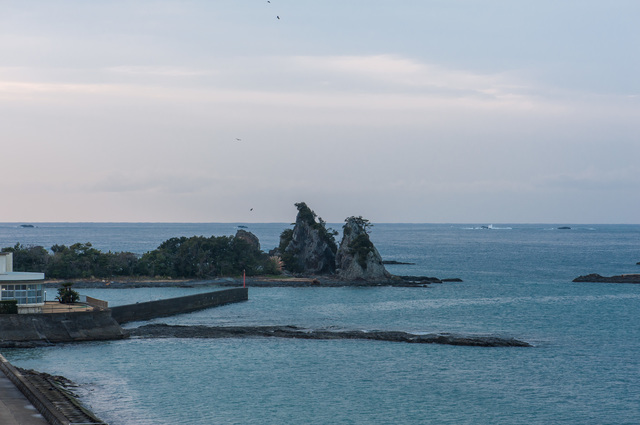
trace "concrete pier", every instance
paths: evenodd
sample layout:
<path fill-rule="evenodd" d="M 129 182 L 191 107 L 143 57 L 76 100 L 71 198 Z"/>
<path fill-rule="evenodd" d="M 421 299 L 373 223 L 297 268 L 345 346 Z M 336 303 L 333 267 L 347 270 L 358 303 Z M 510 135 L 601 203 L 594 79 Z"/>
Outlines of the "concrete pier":
<path fill-rule="evenodd" d="M 69 425 L 73 424 L 92 425 L 107 425 L 90 411 L 80 404 L 73 395 L 61 387 L 52 376 L 29 370 L 21 370 L 11 364 L 0 354 L 0 425 Z"/>
<path fill-rule="evenodd" d="M 42 415 L 22 391 L 15 382 L 17 378 L 15 368 L 0 354 L 0 424 L 5 425 L 51 425 Z"/>
<path fill-rule="evenodd" d="M 0 424 L 5 425 L 50 425 L 30 402 L 3 373 L 0 373 Z"/>
<path fill-rule="evenodd" d="M 111 307 L 111 316 L 120 324 L 137 321 L 144 321 L 156 318 L 182 314 L 200 310 L 248 300 L 248 288 L 233 288 L 175 298 Z"/>

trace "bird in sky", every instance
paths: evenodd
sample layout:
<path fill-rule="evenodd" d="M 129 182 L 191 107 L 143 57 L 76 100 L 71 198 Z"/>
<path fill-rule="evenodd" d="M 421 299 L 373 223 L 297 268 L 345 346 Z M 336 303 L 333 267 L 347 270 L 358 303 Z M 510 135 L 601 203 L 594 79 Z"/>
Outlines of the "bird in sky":
<path fill-rule="evenodd" d="M 242 141 L 242 139 L 238 138 L 234 139 L 237 141 Z"/>
<path fill-rule="evenodd" d="M 277 19 L 280 20 L 280 18 L 281 17 L 277 16 Z"/>

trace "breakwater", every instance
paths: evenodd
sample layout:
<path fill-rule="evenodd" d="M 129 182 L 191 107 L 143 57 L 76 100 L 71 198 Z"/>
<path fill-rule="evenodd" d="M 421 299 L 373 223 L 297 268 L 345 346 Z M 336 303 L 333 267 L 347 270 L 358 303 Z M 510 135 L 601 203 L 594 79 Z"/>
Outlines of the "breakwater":
<path fill-rule="evenodd" d="M 0 315 L 0 347 L 10 347 L 48 343 L 84 341 L 95 340 L 108 340 L 125 338 L 127 335 L 113 318 L 109 310 L 96 310 L 92 311 L 46 314 L 39 313 L 27 314 Z"/>
<path fill-rule="evenodd" d="M 248 300 L 248 288 L 234 288 L 176 298 L 125 305 L 111 308 L 111 316 L 120 324 L 129 322 L 149 320 L 154 318 L 163 317 L 190 312 L 231 303 L 241 302 Z"/>
<path fill-rule="evenodd" d="M 22 371 L 11 364 L 0 354 L 0 372 L 5 375 L 47 421 L 50 425 L 58 425 L 81 424 L 85 425 L 96 424 L 107 425 L 78 402 L 73 395 L 57 384 L 52 376 L 31 371 Z"/>
<path fill-rule="evenodd" d="M 307 329 L 294 326 L 249 326 L 227 327 L 195 326 L 186 326 L 159 324 L 152 324 L 139 327 L 131 330 L 131 335 L 143 338 L 235 338 L 258 337 L 270 337 L 323 340 L 349 339 L 426 344 L 434 344 L 481 347 L 532 347 L 529 343 L 515 339 L 491 336 L 457 335 L 447 333 L 433 334 L 415 334 L 398 331 L 373 331 L 351 330 L 338 331 L 319 329 Z"/>

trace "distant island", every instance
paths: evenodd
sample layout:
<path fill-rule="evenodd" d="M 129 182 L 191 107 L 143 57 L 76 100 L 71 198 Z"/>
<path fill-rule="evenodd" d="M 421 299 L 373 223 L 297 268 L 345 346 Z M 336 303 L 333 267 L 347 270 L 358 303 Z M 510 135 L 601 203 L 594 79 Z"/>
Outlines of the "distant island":
<path fill-rule="evenodd" d="M 210 236 L 174 237 L 163 242 L 155 249 L 140 256 L 130 252 L 101 252 L 89 242 L 52 246 L 49 250 L 41 246 L 26 246 L 19 243 L 12 247 L 3 247 L 1 252 L 13 252 L 14 271 L 42 272 L 49 279 L 99 281 L 107 283 L 118 280 L 131 283 L 186 280 L 212 281 L 220 278 L 246 276 L 256 282 L 273 282 L 272 286 L 296 284 L 294 278 L 311 278 L 307 283 L 333 286 L 337 284 L 419 286 L 450 281 L 460 281 L 460 279 L 444 279 L 422 276 L 394 276 L 385 269 L 384 264 L 412 264 L 395 261 L 382 261 L 381 256 L 369 238 L 369 231 L 373 225 L 366 219 L 354 216 L 346 218 L 339 247 L 335 239 L 338 232 L 326 227 L 326 223 L 304 203 L 295 204 L 298 212 L 293 229 L 286 229 L 281 233 L 279 246 L 267 253 L 261 250 L 259 239 L 240 224 L 234 236 Z"/>
<path fill-rule="evenodd" d="M 596 274 L 587 274 L 589 275 L 580 276 L 573 280 L 573 282 L 583 282 L 606 283 L 625 283 L 640 284 L 640 274 L 626 274 L 614 276 L 607 277 Z"/>

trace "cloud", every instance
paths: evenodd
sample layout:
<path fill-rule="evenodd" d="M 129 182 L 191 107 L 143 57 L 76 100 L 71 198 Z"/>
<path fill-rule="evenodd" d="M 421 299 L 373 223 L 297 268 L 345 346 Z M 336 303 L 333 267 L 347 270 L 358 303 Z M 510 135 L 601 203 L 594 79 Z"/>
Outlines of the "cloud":
<path fill-rule="evenodd" d="M 180 78 L 185 77 L 194 77 L 208 75 L 210 75 L 215 72 L 211 70 L 201 70 L 182 67 L 156 66 L 118 66 L 106 68 L 108 72 L 125 75 L 142 76 L 176 77 Z"/>
<path fill-rule="evenodd" d="M 636 168 L 624 167 L 617 169 L 611 169 L 597 168 L 589 165 L 586 169 L 578 171 L 561 173 L 554 175 L 541 176 L 538 180 L 537 185 L 546 190 L 550 190 L 564 191 L 569 190 L 592 191 L 613 191 L 635 189 L 640 188 L 640 178 Z"/>
<path fill-rule="evenodd" d="M 236 57 L 219 59 L 206 66 L 149 66 L 123 65 L 91 69 L 26 69 L 0 68 L 0 98 L 19 100 L 18 96 L 22 95 L 31 100 L 38 99 L 28 96 L 51 95 L 58 96 L 88 94 L 98 99 L 102 96 L 116 96 L 129 99 L 163 99 L 183 102 L 286 106 L 306 108 L 351 108 L 387 110 L 417 110 L 447 108 L 473 110 L 517 112 L 536 112 L 540 114 L 565 114 L 577 106 L 582 109 L 587 105 L 601 105 L 602 99 L 579 99 L 564 92 L 529 81 L 515 72 L 480 73 L 421 62 L 404 57 L 389 55 L 363 55 L 359 56 L 292 56 Z M 625 97 L 625 104 L 636 102 L 631 98 Z"/>
<path fill-rule="evenodd" d="M 499 74 L 480 74 L 462 70 L 450 69 L 434 64 L 421 63 L 407 58 L 389 55 L 374 55 L 372 56 L 333 56 L 319 57 L 301 56 L 293 58 L 292 62 L 297 64 L 306 69 L 314 69 L 326 73 L 348 75 L 358 79 L 366 78 L 377 86 L 381 83 L 413 89 L 427 89 L 460 92 L 472 92 L 496 96 L 511 93 L 515 90 L 520 91 L 526 87 L 517 82 L 515 78 L 505 73 Z"/>

